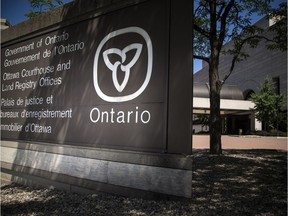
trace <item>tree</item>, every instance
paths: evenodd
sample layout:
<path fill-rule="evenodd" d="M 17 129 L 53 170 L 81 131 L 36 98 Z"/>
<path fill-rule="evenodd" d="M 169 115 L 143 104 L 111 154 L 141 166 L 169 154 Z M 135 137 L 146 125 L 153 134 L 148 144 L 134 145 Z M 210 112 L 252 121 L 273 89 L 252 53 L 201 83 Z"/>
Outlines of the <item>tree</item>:
<path fill-rule="evenodd" d="M 287 6 L 287 2 L 285 3 L 281 3 L 278 8 L 274 9 L 272 9 L 269 16 L 270 16 L 270 18 L 275 20 L 277 22 L 272 26 L 270 27 L 269 31 L 275 33 L 273 39 L 276 43 L 271 43 L 267 45 L 267 48 L 270 49 L 276 49 L 284 51 L 288 50 L 287 49 Z"/>
<path fill-rule="evenodd" d="M 266 77 L 263 84 L 260 86 L 259 91 L 258 93 L 254 93 L 251 95 L 251 99 L 255 104 L 253 110 L 255 114 L 256 119 L 264 123 L 264 129 L 266 130 L 278 128 L 278 125 L 283 117 L 282 107 L 283 107 L 285 103 L 284 100 L 284 95 L 282 94 L 277 94 L 275 90 L 275 85 L 273 81 L 268 77 Z"/>
<path fill-rule="evenodd" d="M 270 0 L 259 0 L 255 1 L 247 0 L 200 0 L 195 1 L 194 16 L 194 58 L 202 60 L 207 62 L 209 66 L 210 105 L 210 121 L 209 125 L 210 129 L 210 154 L 222 154 L 221 132 L 222 130 L 220 110 L 220 92 L 223 85 L 232 73 L 236 63 L 245 59 L 250 56 L 241 49 L 247 45 L 253 48 L 257 46 L 261 39 L 265 39 L 271 42 L 274 40 L 262 36 L 263 31 L 264 30 L 251 24 L 252 16 L 256 14 L 262 16 L 267 14 L 271 10 L 269 6 Z M 221 79 L 218 72 L 219 64 L 219 58 L 221 54 L 231 55 L 232 59 L 230 69 L 226 72 L 226 76 Z M 228 50 L 223 50 L 223 45 L 231 40 L 231 45 Z M 286 31 L 281 35 L 286 34 Z"/>
<path fill-rule="evenodd" d="M 28 0 L 30 4 L 32 9 L 29 13 L 25 14 L 26 17 L 31 18 L 32 18 L 43 13 L 45 13 L 51 10 L 52 10 L 58 6 L 62 5 L 63 4 L 62 0 Z"/>

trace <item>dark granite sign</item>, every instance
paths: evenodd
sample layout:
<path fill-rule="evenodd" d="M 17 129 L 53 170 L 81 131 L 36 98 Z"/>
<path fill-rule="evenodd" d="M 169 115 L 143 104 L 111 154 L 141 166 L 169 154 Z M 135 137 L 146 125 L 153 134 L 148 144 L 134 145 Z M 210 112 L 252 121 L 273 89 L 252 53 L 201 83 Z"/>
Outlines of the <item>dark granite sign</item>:
<path fill-rule="evenodd" d="M 39 141 L 64 144 L 157 152 L 165 152 L 167 148 L 167 134 L 169 70 L 169 62 L 170 8 L 169 1 L 150 1 L 105 14 L 50 31 L 46 31 L 28 39 L 2 46 L 1 75 L 1 127 L 2 139 Z"/>

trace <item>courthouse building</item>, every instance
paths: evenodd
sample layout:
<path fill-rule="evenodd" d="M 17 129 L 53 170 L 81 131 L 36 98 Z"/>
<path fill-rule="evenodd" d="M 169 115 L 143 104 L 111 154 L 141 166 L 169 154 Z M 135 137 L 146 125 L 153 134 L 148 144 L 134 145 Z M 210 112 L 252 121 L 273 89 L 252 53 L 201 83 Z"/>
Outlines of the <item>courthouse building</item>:
<path fill-rule="evenodd" d="M 278 50 L 269 50 L 266 48 L 266 44 L 263 40 L 256 48 L 244 47 L 244 51 L 250 55 L 246 60 L 236 63 L 234 71 L 228 79 L 223 87 L 221 94 L 221 111 L 225 120 L 224 125 L 224 133 L 238 133 L 240 129 L 244 133 L 256 130 L 261 130 L 261 125 L 255 121 L 253 114 L 250 110 L 253 106 L 249 100 L 249 97 L 252 93 L 257 92 L 260 86 L 264 81 L 265 77 L 270 77 L 275 83 L 277 93 L 282 93 L 287 95 L 287 52 Z M 194 99 L 194 113 L 200 113 L 201 105 L 196 105 L 201 97 L 203 101 L 203 95 L 199 94 L 199 89 L 206 85 L 206 92 L 204 98 L 209 98 L 208 87 L 209 76 L 208 71 L 209 68 L 207 63 L 203 61 L 203 68 L 198 72 L 194 74 Z M 231 56 L 225 55 L 221 55 L 220 60 L 219 71 L 220 79 L 223 79 L 228 72 L 231 64 Z M 267 31 L 275 22 L 266 18 L 264 18 L 254 24 L 264 29 L 264 36 L 271 36 L 272 32 Z M 208 111 L 208 107 L 202 106 L 204 111 Z M 224 48 L 224 49 L 230 46 L 229 42 Z M 241 108 L 244 102 L 246 108 Z M 231 107 L 226 107 L 231 103 Z M 237 95 L 235 99 L 233 95 Z M 226 97 L 228 93 L 230 96 Z"/>
<path fill-rule="evenodd" d="M 1 18 L 0 21 L 1 21 L 0 30 L 1 31 L 6 29 L 10 27 L 11 25 L 7 19 L 5 19 Z"/>

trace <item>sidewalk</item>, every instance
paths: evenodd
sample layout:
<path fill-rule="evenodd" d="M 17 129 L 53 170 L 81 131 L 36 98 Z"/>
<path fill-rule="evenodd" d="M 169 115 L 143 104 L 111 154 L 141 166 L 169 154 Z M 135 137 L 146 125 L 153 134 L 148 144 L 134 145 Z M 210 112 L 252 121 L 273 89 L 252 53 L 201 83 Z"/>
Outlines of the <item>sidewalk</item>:
<path fill-rule="evenodd" d="M 286 150 L 287 152 L 287 137 L 272 137 L 244 136 L 222 135 L 222 149 L 258 149 L 279 150 Z M 194 135 L 193 133 L 193 139 L 192 148 L 195 149 L 209 149 L 209 135 Z"/>

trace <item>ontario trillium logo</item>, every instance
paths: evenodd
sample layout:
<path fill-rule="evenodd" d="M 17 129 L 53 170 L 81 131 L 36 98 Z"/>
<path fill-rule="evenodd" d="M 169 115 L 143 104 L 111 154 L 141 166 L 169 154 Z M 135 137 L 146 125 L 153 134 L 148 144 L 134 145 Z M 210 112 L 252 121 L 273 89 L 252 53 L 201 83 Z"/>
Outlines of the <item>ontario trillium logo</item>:
<path fill-rule="evenodd" d="M 128 46 L 121 50 L 114 48 L 109 49 L 103 52 L 103 55 L 106 66 L 112 71 L 112 77 L 115 88 L 120 92 L 125 88 L 129 79 L 130 74 L 130 70 L 138 60 L 142 50 L 142 44 L 136 44 L 136 43 Z M 131 51 L 129 50 L 136 49 L 136 53 L 132 59 L 128 64 L 124 65 L 123 65 L 126 59 L 126 52 Z M 116 54 L 120 56 L 122 61 L 123 62 L 117 61 L 113 64 L 110 62 L 109 58 L 109 54 Z M 119 84 L 117 76 L 119 65 L 121 69 L 125 74 L 124 77 L 122 84 Z"/>
<path fill-rule="evenodd" d="M 141 95 L 146 88 L 151 78 L 153 62 L 153 51 L 151 39 L 146 31 L 138 27 L 129 27 L 123 29 L 117 30 L 110 33 L 103 38 L 98 47 L 95 54 L 93 72 L 93 81 L 96 92 L 100 98 L 108 102 L 124 102 L 132 100 Z"/>

